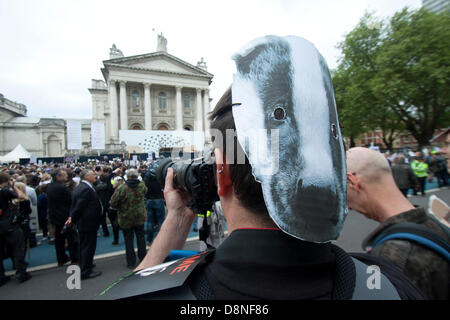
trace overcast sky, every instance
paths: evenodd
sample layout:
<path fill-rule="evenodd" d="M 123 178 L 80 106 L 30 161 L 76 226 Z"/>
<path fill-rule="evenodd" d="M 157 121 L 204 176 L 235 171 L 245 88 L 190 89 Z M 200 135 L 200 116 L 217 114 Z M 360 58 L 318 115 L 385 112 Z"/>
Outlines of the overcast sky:
<path fill-rule="evenodd" d="M 90 93 L 91 79 L 103 79 L 100 69 L 103 61 L 109 59 L 109 49 L 113 43 L 127 56 L 156 52 L 156 32 L 162 32 L 168 41 L 168 53 L 194 65 L 204 56 L 209 72 L 215 75 L 210 88 L 211 108 L 231 83 L 235 68 L 230 56 L 248 41 L 261 36 L 272 34 L 281 36 L 294 35 L 303 37 L 314 43 L 327 61 L 330 69 L 335 68 L 340 53 L 336 46 L 348 32 L 354 28 L 366 10 L 373 12 L 380 17 L 387 17 L 406 6 L 417 10 L 421 5 L 421 0 L 232 0 L 225 1 L 167 0 L 121 0 L 59 0 L 55 1 L 33 0 L 0 0 L 0 91 L 6 98 L 25 104 L 30 117 L 92 118 L 92 106 Z"/>

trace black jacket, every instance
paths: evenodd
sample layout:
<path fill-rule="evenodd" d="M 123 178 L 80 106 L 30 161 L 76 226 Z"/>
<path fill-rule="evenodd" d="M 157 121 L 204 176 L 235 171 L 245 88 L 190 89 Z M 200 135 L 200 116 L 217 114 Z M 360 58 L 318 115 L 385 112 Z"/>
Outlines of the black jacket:
<path fill-rule="evenodd" d="M 394 180 L 397 185 L 399 189 L 405 189 L 414 188 L 418 185 L 418 181 L 411 168 L 408 164 L 394 164 L 391 169 Z"/>
<path fill-rule="evenodd" d="M 77 224 L 79 232 L 92 232 L 97 231 L 101 221 L 102 213 L 102 206 L 99 198 L 96 192 L 85 182 L 81 181 L 77 187 L 74 190 L 72 194 L 72 205 L 70 209 L 70 214 L 73 223 Z"/>
<path fill-rule="evenodd" d="M 111 192 L 111 188 L 109 187 L 107 183 L 103 182 L 99 182 L 95 187 L 95 189 L 99 197 L 104 209 L 108 209 L 109 207 L 109 203 L 111 199 L 113 192 Z"/>
<path fill-rule="evenodd" d="M 51 224 L 56 225 L 63 225 L 67 220 L 69 216 L 71 204 L 71 192 L 63 183 L 59 182 L 53 182 L 47 185 L 47 199 L 49 216 Z"/>

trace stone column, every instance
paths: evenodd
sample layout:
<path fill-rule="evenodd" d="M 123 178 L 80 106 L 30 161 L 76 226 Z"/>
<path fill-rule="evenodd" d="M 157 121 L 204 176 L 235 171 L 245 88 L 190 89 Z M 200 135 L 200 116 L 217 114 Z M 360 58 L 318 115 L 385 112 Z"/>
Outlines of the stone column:
<path fill-rule="evenodd" d="M 114 140 L 118 141 L 118 111 L 117 98 L 116 81 L 114 80 L 110 80 L 109 83 L 109 95 L 110 115 L 111 123 L 110 127 L 111 133 L 111 139 Z"/>
<path fill-rule="evenodd" d="M 202 102 L 201 93 L 202 89 L 197 88 L 196 90 L 197 94 L 196 103 L 196 115 L 195 126 L 194 130 L 197 131 L 203 131 L 203 117 Z"/>
<path fill-rule="evenodd" d="M 204 116 L 204 122 L 205 138 L 209 137 L 209 132 L 210 122 L 208 119 L 208 113 L 210 112 L 209 93 L 209 89 L 205 89 L 204 92 L 203 103 L 204 113 L 203 118 Z"/>
<path fill-rule="evenodd" d="M 128 130 L 128 111 L 127 104 L 126 85 L 126 81 L 120 81 L 120 129 L 123 130 Z"/>
<path fill-rule="evenodd" d="M 176 86 L 176 130 L 183 130 L 183 117 L 182 100 L 181 93 L 182 87 L 180 86 Z"/>
<path fill-rule="evenodd" d="M 144 116 L 145 126 L 145 130 L 152 130 L 152 121 L 151 108 L 150 89 L 150 83 L 144 83 Z"/>

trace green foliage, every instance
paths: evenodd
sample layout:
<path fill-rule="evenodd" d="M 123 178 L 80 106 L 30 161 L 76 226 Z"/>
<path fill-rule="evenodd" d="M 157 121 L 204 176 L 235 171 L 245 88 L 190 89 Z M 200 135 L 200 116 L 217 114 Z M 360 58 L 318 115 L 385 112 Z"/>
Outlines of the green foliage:
<path fill-rule="evenodd" d="M 391 150 L 393 140 L 405 129 L 411 132 L 421 146 L 426 145 L 431 138 L 435 129 L 445 127 L 450 124 L 449 112 L 450 46 L 450 17 L 449 13 L 435 14 L 423 9 L 411 12 L 406 8 L 396 14 L 386 23 L 366 12 L 359 23 L 338 46 L 343 52 L 337 69 L 332 73 L 336 94 L 336 101 L 344 135 L 354 138 L 364 132 L 376 129 L 382 129 L 385 143 Z"/>

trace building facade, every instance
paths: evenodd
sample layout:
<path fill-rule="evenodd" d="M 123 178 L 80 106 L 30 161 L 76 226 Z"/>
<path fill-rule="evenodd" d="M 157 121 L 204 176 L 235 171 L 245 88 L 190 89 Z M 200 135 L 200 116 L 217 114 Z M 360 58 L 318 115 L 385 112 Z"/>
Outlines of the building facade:
<path fill-rule="evenodd" d="M 92 99 L 92 119 L 40 118 L 27 117 L 27 106 L 7 99 L 0 93 L 0 155 L 6 154 L 15 148 L 19 143 L 33 155 L 40 157 L 60 157 L 73 154 L 73 150 L 67 150 L 67 120 L 80 120 L 82 129 L 82 149 L 76 152 L 81 155 L 97 154 L 97 150 L 91 150 L 91 121 L 105 122 L 105 153 L 120 153 L 126 150 L 119 139 L 119 130 L 193 130 L 205 132 L 207 137 L 209 124 L 206 116 L 210 109 L 209 86 L 214 76 L 207 72 L 206 63 L 201 59 L 195 66 L 167 53 L 167 40 L 161 35 L 158 36 L 157 52 L 127 57 L 114 45 L 110 50 L 110 59 L 104 61 L 101 69 L 104 79 L 92 80 L 92 86 L 88 89 Z"/>
<path fill-rule="evenodd" d="M 105 139 L 107 151 L 114 152 L 120 147 L 119 130 L 191 130 L 207 132 L 208 125 L 207 114 L 210 110 L 209 86 L 214 76 L 206 71 L 206 64 L 202 59 L 195 66 L 167 53 L 165 37 L 158 35 L 158 52 L 134 56 L 125 57 L 119 49 L 114 45 L 110 49 L 110 59 L 102 62 L 104 66 L 101 70 L 104 79 L 92 79 L 92 86 L 89 90 L 92 97 L 92 120 L 105 122 Z"/>
<path fill-rule="evenodd" d="M 422 6 L 434 13 L 440 13 L 445 11 L 449 12 L 450 10 L 450 0 L 422 0 Z"/>

